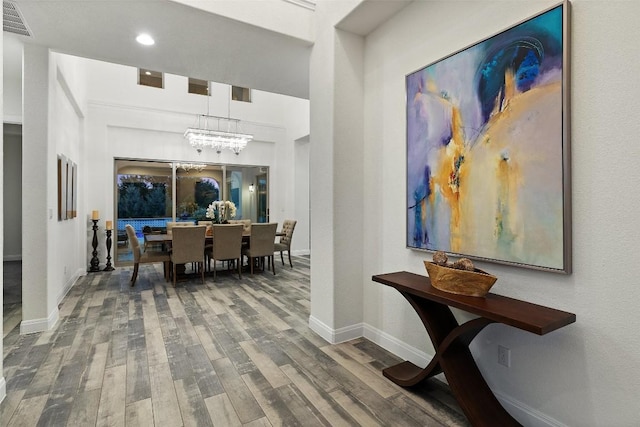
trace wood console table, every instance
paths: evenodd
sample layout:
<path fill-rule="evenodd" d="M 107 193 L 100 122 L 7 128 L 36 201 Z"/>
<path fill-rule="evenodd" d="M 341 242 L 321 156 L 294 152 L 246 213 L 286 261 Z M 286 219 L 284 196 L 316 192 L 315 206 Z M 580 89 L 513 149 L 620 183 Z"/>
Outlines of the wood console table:
<path fill-rule="evenodd" d="M 397 272 L 372 276 L 373 281 L 395 288 L 407 299 L 419 316 L 429 335 L 436 352 L 430 363 L 423 369 L 407 361 L 383 370 L 383 375 L 400 386 L 412 386 L 443 371 L 451 389 L 466 416 L 473 426 L 521 426 L 518 422 L 510 416 L 497 400 L 479 371 L 468 347 L 470 343 L 483 328 L 492 323 L 501 323 L 540 335 L 545 334 L 575 322 L 576 318 L 574 314 L 490 293 L 484 298 L 465 296 L 444 292 L 432 287 L 428 277 L 406 272 Z M 480 316 L 463 324 L 459 325 L 452 313 L 450 307 L 456 308 Z"/>

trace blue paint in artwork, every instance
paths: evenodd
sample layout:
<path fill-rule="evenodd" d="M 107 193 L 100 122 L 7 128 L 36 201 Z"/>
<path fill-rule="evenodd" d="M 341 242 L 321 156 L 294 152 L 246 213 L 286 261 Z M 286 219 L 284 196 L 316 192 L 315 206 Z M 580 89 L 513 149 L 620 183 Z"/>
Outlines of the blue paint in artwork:
<path fill-rule="evenodd" d="M 530 89 L 532 85 L 537 77 L 539 73 L 539 62 L 538 58 L 532 51 L 528 51 L 526 56 L 518 68 L 516 75 L 517 86 L 520 91 L 524 92 Z"/>

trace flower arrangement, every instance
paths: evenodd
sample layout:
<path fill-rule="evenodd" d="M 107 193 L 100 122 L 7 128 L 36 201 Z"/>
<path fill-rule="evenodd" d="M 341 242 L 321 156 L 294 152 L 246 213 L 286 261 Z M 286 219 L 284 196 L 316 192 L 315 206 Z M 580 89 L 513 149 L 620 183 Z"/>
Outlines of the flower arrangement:
<path fill-rule="evenodd" d="M 230 219 L 235 217 L 236 213 L 236 207 L 234 203 L 230 201 L 213 201 L 208 207 L 206 213 L 206 217 L 211 219 L 215 223 L 221 223 L 225 222 Z"/>

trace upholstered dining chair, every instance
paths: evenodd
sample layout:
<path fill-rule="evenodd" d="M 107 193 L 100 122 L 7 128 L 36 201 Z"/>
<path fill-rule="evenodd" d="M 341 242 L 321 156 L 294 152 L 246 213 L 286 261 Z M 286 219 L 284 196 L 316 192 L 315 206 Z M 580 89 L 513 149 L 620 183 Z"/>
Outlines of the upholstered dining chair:
<path fill-rule="evenodd" d="M 165 281 L 169 276 L 169 264 L 171 260 L 169 253 L 165 251 L 152 250 L 142 251 L 139 240 L 136 235 L 134 228 L 129 223 L 125 227 L 129 244 L 134 256 L 134 268 L 131 280 L 131 286 L 133 287 L 136 281 L 139 269 L 139 264 L 144 263 L 155 263 L 162 262 L 163 264 Z"/>
<path fill-rule="evenodd" d="M 232 261 L 237 262 L 237 266 L 239 278 L 241 278 L 243 228 L 241 224 L 212 224 L 213 234 L 213 242 L 210 252 L 207 252 L 207 262 L 210 271 L 210 261 L 214 260 L 214 282 L 216 277 L 216 261 Z"/>
<path fill-rule="evenodd" d="M 176 264 L 197 263 L 201 276 L 202 282 L 204 285 L 204 254 L 206 226 L 197 226 L 183 227 L 174 227 L 172 231 L 172 237 L 171 260 L 173 264 L 173 286 L 176 287 Z"/>
<path fill-rule="evenodd" d="M 281 230 L 284 235 L 280 237 L 279 242 L 275 243 L 274 248 L 275 252 L 280 252 L 281 260 L 284 267 L 283 251 L 288 251 L 288 260 L 292 269 L 291 251 L 290 250 L 292 237 L 297 221 L 295 220 L 284 220 L 283 223 L 282 230 Z"/>
<path fill-rule="evenodd" d="M 177 227 L 187 227 L 194 226 L 194 222 L 184 221 L 167 221 L 166 223 L 166 227 L 167 233 L 172 233 L 173 229 Z"/>
<path fill-rule="evenodd" d="M 249 247 L 243 249 L 243 254 L 249 258 L 250 268 L 251 274 L 253 274 L 254 261 L 257 258 L 267 257 L 267 262 L 271 265 L 274 276 L 275 274 L 274 252 L 275 236 L 277 227 L 277 223 L 256 223 L 252 225 L 250 242 Z"/>
<path fill-rule="evenodd" d="M 243 225 L 243 229 L 245 234 L 250 234 L 251 230 L 252 223 L 250 219 L 241 219 L 237 220 L 229 220 L 228 223 L 231 224 L 241 224 Z"/>

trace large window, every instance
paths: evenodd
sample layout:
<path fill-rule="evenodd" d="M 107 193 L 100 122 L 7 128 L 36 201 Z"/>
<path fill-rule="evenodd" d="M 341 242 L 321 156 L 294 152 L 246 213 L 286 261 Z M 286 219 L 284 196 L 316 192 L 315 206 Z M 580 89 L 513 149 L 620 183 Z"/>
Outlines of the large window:
<path fill-rule="evenodd" d="M 195 222 L 206 219 L 206 210 L 211 202 L 219 200 L 229 200 L 235 203 L 237 210 L 236 219 L 250 219 L 254 222 L 268 222 L 268 166 L 244 166 L 158 161 L 116 159 L 115 164 L 116 195 L 115 202 L 117 241 L 116 265 L 126 265 L 134 260 L 126 238 L 125 226 L 129 224 L 133 226 L 139 239 L 143 245 L 144 228 L 157 232 L 165 231 L 167 221 L 180 221 Z M 249 191 L 251 186 L 258 191 Z"/>

